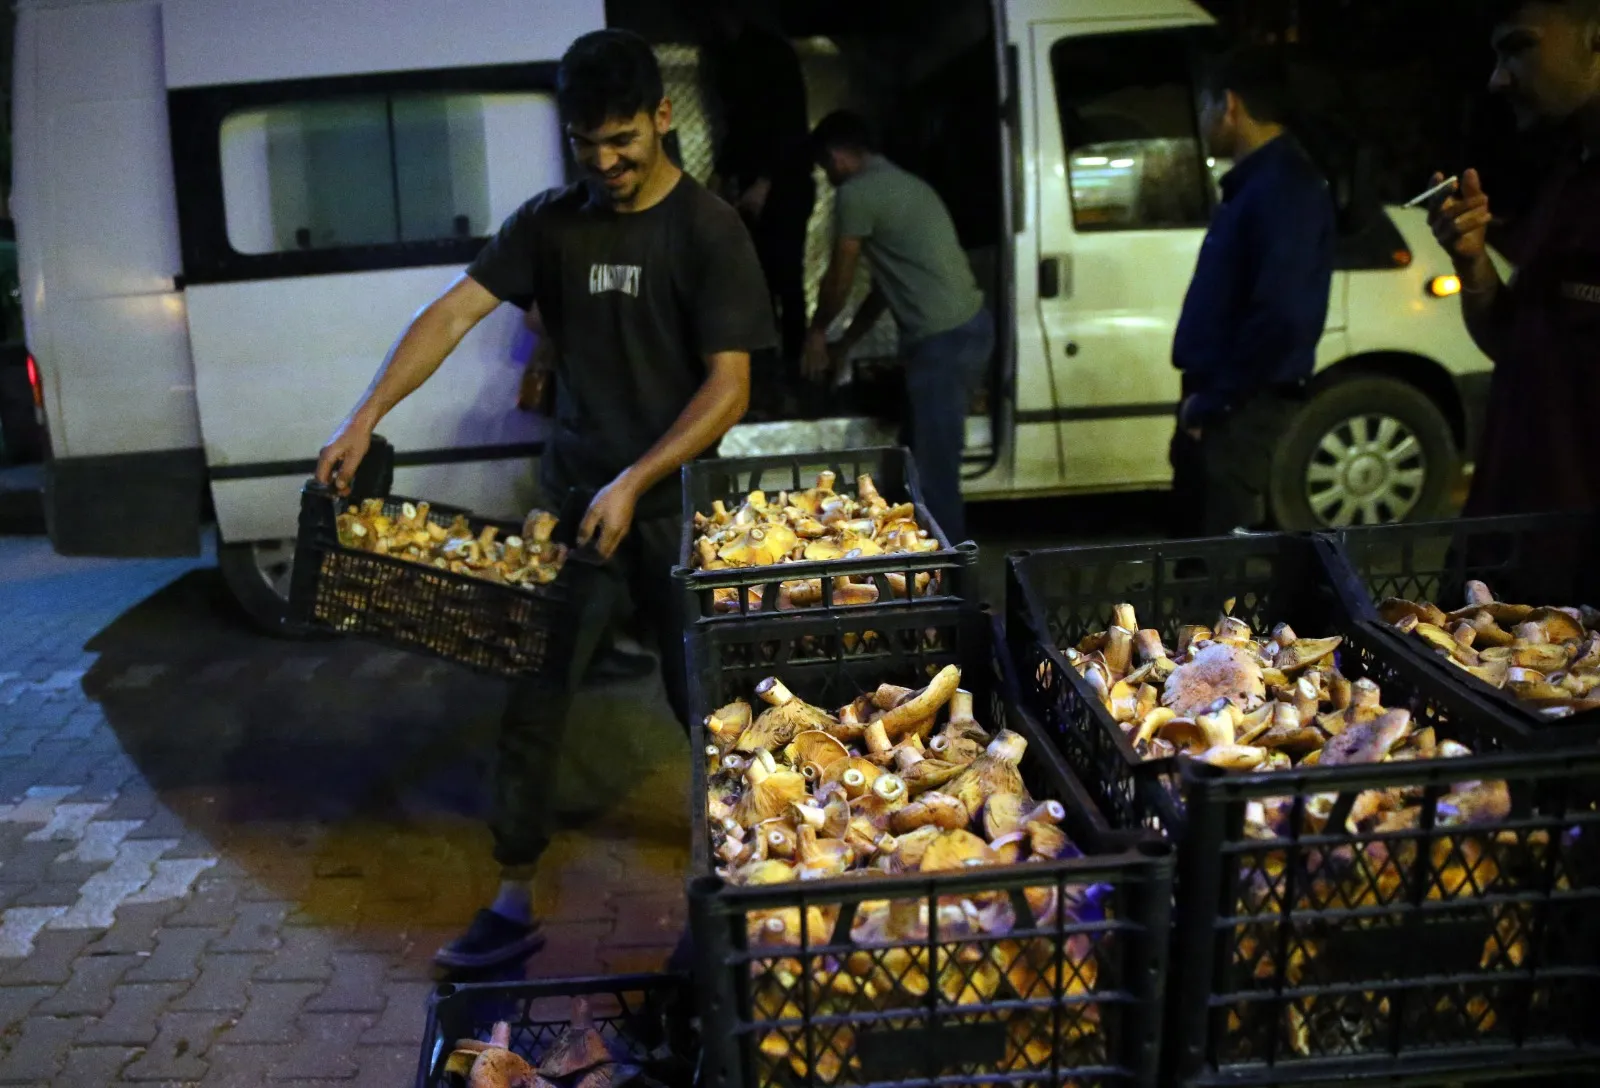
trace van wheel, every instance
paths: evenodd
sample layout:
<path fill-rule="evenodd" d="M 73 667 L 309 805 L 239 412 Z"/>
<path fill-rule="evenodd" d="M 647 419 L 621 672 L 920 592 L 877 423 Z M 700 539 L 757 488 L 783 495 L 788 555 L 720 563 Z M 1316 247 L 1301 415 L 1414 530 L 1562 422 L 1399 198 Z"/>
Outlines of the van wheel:
<path fill-rule="evenodd" d="M 278 637 L 300 639 L 311 637 L 287 623 L 288 598 L 295 546 L 293 539 L 226 544 L 219 542 L 217 551 L 219 569 L 228 588 L 249 622 L 264 632 Z"/>
<path fill-rule="evenodd" d="M 1270 497 L 1277 525 L 1287 531 L 1429 519 L 1443 515 L 1461 468 L 1461 457 L 1448 421 L 1430 398 L 1409 384 L 1391 378 L 1361 377 L 1331 384 L 1305 405 L 1290 422 L 1274 457 Z"/>

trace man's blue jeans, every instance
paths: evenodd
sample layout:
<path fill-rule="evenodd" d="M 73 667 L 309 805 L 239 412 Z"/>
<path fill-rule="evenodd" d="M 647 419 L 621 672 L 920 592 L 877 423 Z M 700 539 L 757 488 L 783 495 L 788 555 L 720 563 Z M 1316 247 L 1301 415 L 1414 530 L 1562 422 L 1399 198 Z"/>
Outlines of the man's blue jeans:
<path fill-rule="evenodd" d="M 966 418 L 971 397 L 985 379 L 994 346 L 995 332 L 992 315 L 986 306 L 964 325 L 907 344 L 904 355 L 907 414 L 902 438 L 912 451 L 928 509 L 953 545 L 967 539 L 961 488 L 961 472 Z"/>

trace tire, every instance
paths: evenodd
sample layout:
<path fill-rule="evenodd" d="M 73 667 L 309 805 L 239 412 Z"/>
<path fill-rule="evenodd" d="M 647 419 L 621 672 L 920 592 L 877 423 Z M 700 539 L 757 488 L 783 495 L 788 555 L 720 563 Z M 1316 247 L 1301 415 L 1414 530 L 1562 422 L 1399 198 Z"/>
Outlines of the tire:
<path fill-rule="evenodd" d="M 297 640 L 317 640 L 324 636 L 319 633 L 306 632 L 287 623 L 288 587 L 292 564 L 294 543 L 292 539 L 226 544 L 219 540 L 217 550 L 219 570 L 233 598 L 250 624 L 265 633 L 281 638 Z"/>
<path fill-rule="evenodd" d="M 1303 531 L 1339 526 L 1437 518 L 1445 515 L 1463 463 L 1449 422 L 1436 404 L 1418 388 L 1393 378 L 1363 376 L 1328 384 L 1297 412 L 1280 438 L 1273 461 L 1269 498 L 1275 523 L 1284 530 Z"/>

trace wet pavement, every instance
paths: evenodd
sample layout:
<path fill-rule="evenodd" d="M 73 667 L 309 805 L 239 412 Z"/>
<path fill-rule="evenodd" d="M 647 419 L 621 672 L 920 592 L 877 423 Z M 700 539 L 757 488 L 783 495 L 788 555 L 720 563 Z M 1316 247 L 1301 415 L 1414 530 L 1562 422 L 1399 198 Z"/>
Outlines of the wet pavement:
<path fill-rule="evenodd" d="M 505 684 L 444 664 L 348 641 L 289 642 L 260 636 L 241 623 L 210 560 L 114 561 L 59 558 L 41 537 L 0 537 L 0 1084 L 85 1085 L 144 1082 L 217 1086 L 334 1082 L 394 1088 L 415 1078 L 428 993 L 438 979 L 429 958 L 493 894 L 496 878 L 484 816 L 484 788 Z M 654 679 L 584 692 L 560 779 L 565 825 L 541 870 L 539 904 L 550 943 L 525 968 L 530 978 L 660 969 L 685 924 L 681 891 L 689 843 L 687 746 Z M 983 599 L 1002 601 L 1001 556 L 1008 547 L 1152 533 L 1125 499 L 980 508 Z"/>

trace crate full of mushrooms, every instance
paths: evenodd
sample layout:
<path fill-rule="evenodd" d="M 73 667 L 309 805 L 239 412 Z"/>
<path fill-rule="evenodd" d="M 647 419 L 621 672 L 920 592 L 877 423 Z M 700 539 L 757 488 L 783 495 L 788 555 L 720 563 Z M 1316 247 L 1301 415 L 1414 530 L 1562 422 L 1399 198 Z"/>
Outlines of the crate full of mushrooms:
<path fill-rule="evenodd" d="M 751 1070 L 755 1085 L 858 1084 L 936 1077 L 959 1067 L 1009 1075 L 1080 1066 L 1137 1066 L 1142 1059 L 1128 1045 L 1154 1029 L 1155 979 L 1127 974 L 1132 954 L 1164 955 L 1168 856 L 1158 842 L 1131 850 L 1132 838 L 1113 840 L 1080 787 L 995 679 L 988 626 L 959 605 L 853 619 L 872 638 L 816 635 L 834 623 L 826 617 L 776 618 L 717 630 L 701 658 L 696 741 L 701 749 L 694 802 L 703 815 L 690 908 L 707 991 L 730 994 L 707 1038 L 725 1042 L 724 1066 Z M 760 676 L 761 651 L 778 643 L 791 648 L 785 668 Z M 1106 1001 L 1116 987 L 1132 987 L 1130 1005 Z"/>
<path fill-rule="evenodd" d="M 501 676 L 562 675 L 570 660 L 574 610 L 583 596 L 573 589 L 593 569 L 587 562 L 570 560 L 567 546 L 556 539 L 557 515 L 535 510 L 521 526 L 473 518 L 463 511 L 400 496 L 347 501 L 312 483 L 304 489 L 290 600 L 291 620 L 306 627 L 359 638 L 452 661 Z"/>
<path fill-rule="evenodd" d="M 959 597 L 961 575 L 976 559 L 972 545 L 952 546 L 922 503 L 911 459 L 903 448 L 882 448 L 792 457 L 742 458 L 691 463 L 684 468 L 684 536 L 680 574 L 693 620 L 764 614 L 843 609 L 892 602 L 936 603 Z M 812 464 L 821 458 L 832 468 Z"/>

